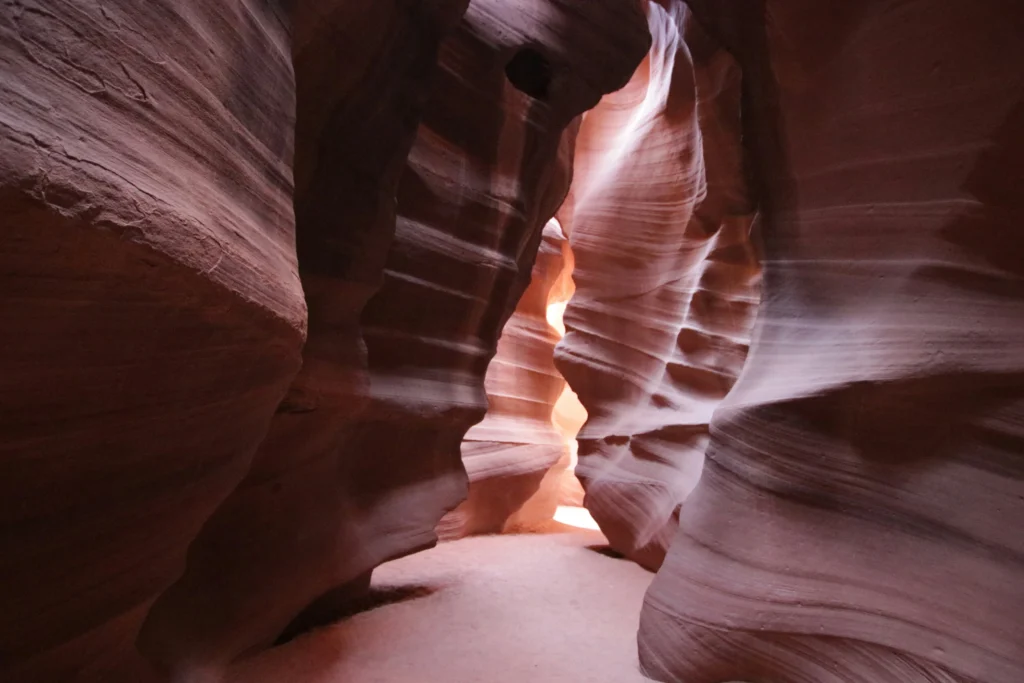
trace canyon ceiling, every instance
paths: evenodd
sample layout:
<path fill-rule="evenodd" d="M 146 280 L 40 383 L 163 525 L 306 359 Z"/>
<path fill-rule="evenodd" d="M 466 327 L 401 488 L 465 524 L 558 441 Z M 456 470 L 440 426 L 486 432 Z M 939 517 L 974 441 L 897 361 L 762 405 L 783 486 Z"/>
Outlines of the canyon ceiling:
<path fill-rule="evenodd" d="M 693 683 L 1018 683 L 1024 680 L 1024 37 L 1024 4 L 1010 0 L 263 0 L 5 0 L 0 14 L 0 680 L 23 682 L 219 681 L 230 663 L 332 618 L 366 589 L 375 566 L 454 537 L 537 528 L 565 495 L 572 431 L 552 416 L 570 386 L 586 411 L 576 468 L 588 508 L 616 551 L 657 573 L 643 604 L 638 640 L 642 670 L 655 680 Z M 566 302 L 564 339 L 546 314 Z"/>

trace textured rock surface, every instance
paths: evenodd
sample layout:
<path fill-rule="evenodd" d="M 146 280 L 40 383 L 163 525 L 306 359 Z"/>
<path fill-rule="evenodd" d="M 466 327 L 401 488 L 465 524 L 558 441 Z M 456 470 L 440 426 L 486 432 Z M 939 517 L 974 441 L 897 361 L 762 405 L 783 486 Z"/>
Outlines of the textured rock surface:
<path fill-rule="evenodd" d="M 132 644 L 151 601 L 181 573 L 187 547 L 214 508 L 241 478 L 298 364 L 306 316 L 294 255 L 291 163 L 295 91 L 284 19 L 265 2 L 162 0 L 146 2 L 23 1 L 0 4 L 0 620 L 0 679 L 7 681 L 142 681 L 148 675 Z"/>
<path fill-rule="evenodd" d="M 400 185 L 396 242 L 389 257 L 384 285 L 364 316 L 372 380 L 371 407 L 354 430 L 352 450 L 358 454 L 359 490 L 375 514 L 379 561 L 434 542 L 434 528 L 443 513 L 455 507 L 466 495 L 466 475 L 459 457 L 460 442 L 469 427 L 482 419 L 486 407 L 484 376 L 501 331 L 527 285 L 544 225 L 563 199 L 569 184 L 575 128 L 569 123 L 604 94 L 624 84 L 648 41 L 639 9 L 624 3 L 531 2 L 512 7 L 494 0 L 472 2 L 458 30 L 442 51 L 442 72 Z M 375 502 L 393 500 L 399 493 L 409 500 L 408 506 L 385 508 Z M 386 480 L 381 472 L 401 473 Z"/>
<path fill-rule="evenodd" d="M 433 57 L 440 31 L 462 9 L 458 3 L 344 3 L 323 15 L 297 15 L 295 57 L 299 107 L 296 170 L 296 210 L 299 263 L 309 305 L 309 334 L 302 371 L 281 406 L 247 479 L 218 511 L 191 549 L 187 574 L 155 606 L 140 641 L 148 655 L 180 674 L 216 673 L 240 654 L 332 617 L 347 600 L 366 587 L 371 570 L 381 562 L 433 545 L 437 521 L 466 495 L 458 448 L 465 430 L 484 415 L 483 377 L 501 329 L 526 285 L 543 226 L 567 191 L 572 137 L 563 134 L 572 119 L 610 90 L 622 85 L 647 46 L 639 10 L 616 2 L 530 2 L 511 8 L 495 0 L 474 1 Z M 514 88 L 504 66 L 526 44 L 552 66 L 548 84 L 526 65 L 524 87 L 544 85 L 543 102 Z M 418 101 L 429 92 L 421 124 L 416 132 Z M 441 65 L 427 87 L 427 76 L 434 61 Z"/>
<path fill-rule="evenodd" d="M 347 490 L 359 533 L 346 548 L 362 570 L 435 543 L 437 522 L 466 497 L 467 480 L 459 453 L 462 437 L 485 413 L 484 377 L 502 329 L 527 285 L 544 226 L 564 197 L 569 184 L 576 117 L 606 93 L 625 84 L 649 41 L 639 9 L 619 2 L 531 1 L 510 6 L 499 0 L 474 0 L 441 52 L 440 71 L 399 188 L 396 236 L 387 260 L 384 282 L 363 315 L 371 383 L 368 408 L 347 429 Z"/>
<path fill-rule="evenodd" d="M 762 191 L 765 292 L 748 364 L 733 392 L 716 413 L 703 477 L 682 510 L 679 533 L 647 597 L 640 628 L 641 661 L 660 680 L 706 683 L 733 680 L 809 683 L 1013 683 L 1024 680 L 1024 462 L 1024 253 L 1021 242 L 1024 112 L 1024 6 L 1014 2 L 814 2 L 775 0 L 764 2 L 693 2 L 704 24 L 739 56 L 747 84 L 747 138 Z"/>
<path fill-rule="evenodd" d="M 433 543 L 433 526 L 465 493 L 457 446 L 465 430 L 483 415 L 483 374 L 502 326 L 526 285 L 543 226 L 568 189 L 575 116 L 624 83 L 648 44 L 641 13 L 632 3 L 571 1 L 475 2 L 444 50 L 429 116 L 407 161 L 443 34 L 462 14 L 466 1 L 285 3 L 227 0 L 215 3 L 27 2 L 4 4 L 0 17 L 3 104 L 0 108 L 0 240 L 0 347 L 3 351 L 0 462 L 0 572 L 4 617 L 0 671 L 15 680 L 140 681 L 150 676 L 133 643 L 166 675 L 216 678 L 227 661 L 270 642 L 287 626 L 314 622 L 366 581 L 375 564 Z M 310 334 L 295 381 L 307 319 Z"/>
<path fill-rule="evenodd" d="M 467 3 L 457 0 L 411 2 L 367 0 L 354 2 L 300 2 L 294 7 L 294 58 L 298 95 L 295 204 L 299 265 L 309 310 L 309 336 L 303 352 L 303 367 L 282 401 L 246 479 L 218 510 L 191 548 L 187 572 L 153 608 L 139 644 L 152 659 L 179 676 L 217 675 L 230 660 L 251 649 L 268 645 L 309 605 L 326 594 L 324 609 L 343 599 L 351 590 L 330 591 L 351 582 L 355 591 L 382 556 L 364 551 L 379 531 L 368 522 L 354 458 L 348 428 L 353 417 L 366 406 L 369 384 L 359 317 L 379 284 L 395 228 L 395 193 L 431 83 L 442 36 L 457 23 Z M 321 618 L 316 608 L 299 622 Z M 407 505 L 418 508 L 424 501 L 412 500 Z"/>
<path fill-rule="evenodd" d="M 468 431 L 461 444 L 462 459 L 469 479 L 468 499 L 443 519 L 437 531 L 442 539 L 477 533 L 501 533 L 514 515 L 516 526 L 533 526 L 551 520 L 558 501 L 556 484 L 551 495 L 536 496 L 542 481 L 554 467 L 564 472 L 569 460 L 569 444 L 553 422 L 553 410 L 567 383 L 554 367 L 554 347 L 562 335 L 548 323 L 547 312 L 550 301 L 561 294 L 569 277 L 565 257 L 568 245 L 557 221 L 551 219 L 545 227 L 529 285 L 502 331 L 495 355 L 488 368 L 485 383 L 488 405 L 484 419 Z M 529 510 L 521 509 L 529 499 Z"/>
<path fill-rule="evenodd" d="M 577 147 L 577 171 L 569 199 L 558 215 L 571 236 L 577 290 L 564 315 L 568 333 L 557 349 L 557 364 L 590 415 L 579 436 L 579 476 L 586 490 L 586 505 L 616 549 L 648 567 L 658 567 L 674 531 L 679 507 L 700 476 L 711 413 L 731 387 L 743 364 L 758 296 L 759 272 L 748 235 L 753 214 L 744 181 L 739 140 L 740 72 L 734 60 L 703 33 L 681 3 L 670 3 L 667 9 L 653 4 L 648 9 L 653 46 L 626 89 L 607 97 L 584 118 Z"/>

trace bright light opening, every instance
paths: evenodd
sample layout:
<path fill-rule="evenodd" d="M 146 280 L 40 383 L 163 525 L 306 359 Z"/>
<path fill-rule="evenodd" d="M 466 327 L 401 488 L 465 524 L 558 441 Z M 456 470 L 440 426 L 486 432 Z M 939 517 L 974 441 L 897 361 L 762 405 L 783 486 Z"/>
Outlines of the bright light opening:
<path fill-rule="evenodd" d="M 586 529 L 599 530 L 599 527 L 589 512 L 584 507 L 566 506 L 558 506 L 554 516 L 554 521 L 570 526 Z"/>
<path fill-rule="evenodd" d="M 576 437 L 587 418 L 587 413 L 577 396 L 567 384 L 555 405 L 552 416 L 553 423 L 564 439 L 569 449 L 570 463 L 563 476 L 560 487 L 560 502 L 553 517 L 556 522 L 569 526 L 586 529 L 599 530 L 598 525 L 587 510 L 582 506 L 583 490 L 575 474 L 578 457 L 578 445 Z M 567 258 L 567 267 L 562 276 L 562 282 L 552 288 L 546 315 L 547 322 L 561 337 L 565 335 L 564 315 L 574 288 L 571 278 L 572 259 L 567 242 L 563 248 Z"/>
<path fill-rule="evenodd" d="M 567 307 L 568 301 L 562 301 L 549 304 L 546 310 L 546 318 L 549 325 L 559 332 L 559 336 L 564 336 L 566 332 L 563 319 L 565 311 Z"/>

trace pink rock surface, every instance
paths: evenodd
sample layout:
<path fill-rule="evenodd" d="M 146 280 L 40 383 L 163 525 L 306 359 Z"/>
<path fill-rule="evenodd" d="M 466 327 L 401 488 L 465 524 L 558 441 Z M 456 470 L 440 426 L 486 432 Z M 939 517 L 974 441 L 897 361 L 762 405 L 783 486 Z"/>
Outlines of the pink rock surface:
<path fill-rule="evenodd" d="M 540 525 L 552 519 L 558 500 L 557 495 L 536 496 L 542 481 L 554 467 L 564 473 L 569 461 L 569 444 L 553 421 L 553 410 L 567 383 L 554 367 L 554 347 L 562 335 L 548 321 L 547 310 L 552 297 L 558 297 L 568 277 L 565 255 L 569 248 L 557 221 L 551 220 L 545 227 L 529 285 L 502 331 L 495 355 L 488 368 L 485 383 L 488 405 L 484 420 L 470 428 L 461 444 L 462 459 L 469 479 L 469 493 L 467 499 L 443 519 L 437 530 L 440 538 L 453 538 L 476 533 L 498 533 L 509 528 L 511 519 L 516 528 Z M 530 500 L 529 510 L 522 508 Z"/>
<path fill-rule="evenodd" d="M 707 37 L 680 2 L 665 8 L 653 4 L 647 9 L 653 46 L 626 88 L 607 97 L 584 117 L 577 146 L 577 170 L 569 199 L 558 215 L 570 235 L 576 264 L 573 276 L 577 289 L 565 313 L 567 335 L 557 348 L 557 364 L 590 415 L 579 436 L 579 475 L 586 491 L 585 504 L 616 549 L 651 569 L 660 565 L 676 525 L 679 508 L 700 477 L 712 412 L 731 387 L 742 366 L 758 299 L 759 271 L 748 235 L 754 211 L 745 186 L 739 140 L 740 71 L 730 55 Z"/>
<path fill-rule="evenodd" d="M 344 3 L 331 10 L 300 5 L 296 17 L 295 57 L 298 98 L 296 209 L 299 264 L 309 308 L 309 336 L 300 373 L 280 407 L 246 480 L 214 515 L 192 547 L 186 574 L 153 608 L 140 642 L 147 654 L 177 676 L 218 675 L 238 656 L 330 619 L 366 586 L 375 565 L 434 544 L 437 521 L 466 495 L 466 476 L 458 456 L 461 437 L 484 413 L 483 377 L 500 331 L 525 288 L 543 226 L 565 195 L 571 165 L 570 122 L 604 93 L 622 85 L 645 49 L 646 37 L 639 10 L 617 3 L 533 2 L 510 8 L 493 0 L 474 1 L 439 47 L 438 39 L 462 8 L 458 3 Z M 512 87 L 504 67 L 525 44 L 550 62 L 551 78 L 539 100 Z M 573 11 L 583 11 L 590 22 L 572 21 Z M 525 88 L 538 85 L 527 68 Z M 598 58 L 613 49 L 611 65 Z"/>
<path fill-rule="evenodd" d="M 291 164 L 295 92 L 285 22 L 271 4 L 247 2 L 27 0 L 0 5 L 0 612 L 0 679 L 7 681 L 143 681 L 150 673 L 132 645 L 152 600 L 182 572 L 186 549 L 214 508 L 241 478 L 298 364 L 306 316 L 295 260 Z"/>
<path fill-rule="evenodd" d="M 466 1 L 419 2 L 257 3 L 16 3 L 1 11 L 3 83 L 0 195 L 4 210 L 2 262 L 2 482 L 3 674 L 19 680 L 139 681 L 152 675 L 134 645 L 167 677 L 216 679 L 229 661 L 323 617 L 365 584 L 377 563 L 433 544 L 435 523 L 466 494 L 458 447 L 465 430 L 484 413 L 483 377 L 501 330 L 528 283 L 543 226 L 568 190 L 575 117 L 625 82 L 648 42 L 639 7 L 610 1 L 475 2 L 437 56 L 441 38 L 461 17 Z M 310 332 L 294 382 L 307 321 Z"/>
<path fill-rule="evenodd" d="M 379 562 L 434 543 L 437 521 L 466 497 L 467 475 L 459 455 L 466 430 L 483 418 L 487 404 L 483 379 L 501 333 L 528 285 L 545 224 L 563 200 L 570 181 L 576 117 L 606 93 L 623 85 L 648 44 L 642 16 L 636 7 L 615 2 L 526 2 L 513 7 L 490 0 L 472 2 L 459 28 L 442 51 L 442 73 L 412 151 L 398 197 L 399 223 L 383 286 L 364 317 L 372 380 L 371 406 L 354 432 L 353 448 L 361 464 L 358 492 L 370 492 Z M 448 536 L 492 529 L 536 488 L 537 483 L 519 477 L 488 488 L 440 529 Z M 528 475 L 526 468 L 548 467 L 562 447 L 548 430 L 517 449 L 471 444 L 471 475 L 486 478 L 498 467 Z M 495 418 L 476 438 L 511 440 L 500 412 L 520 408 L 498 402 Z M 558 377 L 547 375 L 530 391 L 551 394 Z M 394 501 L 404 495 L 407 505 L 376 506 L 373 500 Z M 544 287 L 535 288 L 537 300 L 526 305 L 539 309 Z M 544 408 L 531 416 L 534 428 Z"/>
<path fill-rule="evenodd" d="M 467 2 L 436 0 L 412 2 L 366 0 L 338 2 L 299 2 L 293 7 L 293 50 L 298 93 L 295 206 L 299 268 L 309 310 L 309 336 L 303 352 L 303 366 L 278 409 L 246 478 L 220 507 L 191 546 L 186 574 L 155 604 L 140 638 L 140 648 L 174 678 L 216 677 L 240 654 L 270 645 L 298 617 L 297 629 L 366 584 L 369 571 L 382 557 L 374 543 L 386 544 L 359 495 L 375 495 L 360 482 L 351 443 L 351 421 L 368 404 L 369 380 L 359 315 L 378 286 L 395 230 L 395 193 L 432 83 L 441 39 L 458 22 Z M 411 497 L 407 504 L 414 509 L 425 501 Z M 401 476 L 388 467 L 378 477 Z M 323 606 L 302 614 L 318 599 Z"/>
<path fill-rule="evenodd" d="M 643 594 L 653 575 L 631 562 L 592 551 L 605 542 L 599 532 L 529 534 L 466 538 L 386 564 L 375 571 L 366 611 L 241 662 L 229 673 L 228 683 L 445 683 L 503 683 L 584 681 L 588 683 L 646 683 L 637 664 L 635 633 Z"/>
<path fill-rule="evenodd" d="M 1024 5 L 1012 2 L 769 2 L 692 2 L 703 24 L 738 56 L 747 86 L 744 132 L 763 213 L 765 292 L 747 366 L 733 391 L 715 413 L 705 472 L 682 510 L 679 532 L 646 598 L 639 635 L 642 665 L 658 680 L 712 683 L 728 680 L 834 683 L 1015 683 L 1024 679 L 1024 498 L 1022 491 L 1024 436 L 1024 255 L 1021 242 L 1024 112 Z"/>

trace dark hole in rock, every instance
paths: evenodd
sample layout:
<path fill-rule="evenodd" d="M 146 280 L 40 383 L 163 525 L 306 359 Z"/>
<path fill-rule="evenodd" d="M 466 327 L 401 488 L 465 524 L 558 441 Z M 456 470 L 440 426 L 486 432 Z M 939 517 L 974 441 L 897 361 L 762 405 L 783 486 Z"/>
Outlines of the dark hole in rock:
<path fill-rule="evenodd" d="M 543 100 L 547 99 L 552 78 L 552 70 L 550 62 L 539 52 L 531 48 L 524 48 L 515 54 L 506 66 L 505 70 L 507 77 L 513 86 L 519 90 L 536 99 Z"/>

